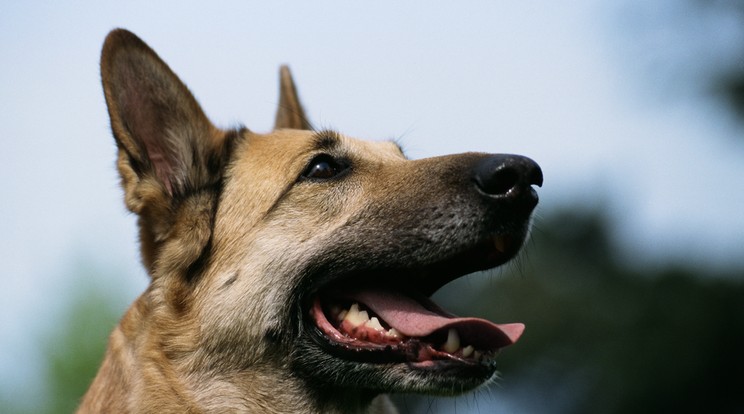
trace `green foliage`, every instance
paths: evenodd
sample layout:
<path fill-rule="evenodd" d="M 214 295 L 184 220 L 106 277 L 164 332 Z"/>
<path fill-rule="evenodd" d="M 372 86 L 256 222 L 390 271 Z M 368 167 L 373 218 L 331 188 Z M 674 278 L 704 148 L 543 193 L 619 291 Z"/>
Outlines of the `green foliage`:
<path fill-rule="evenodd" d="M 34 399 L 12 395 L 3 395 L 0 404 L 0 412 L 9 414 L 70 413 L 74 411 L 96 373 L 102 359 L 109 335 L 123 312 L 122 299 L 108 289 L 101 289 L 95 282 L 99 272 L 86 265 L 78 266 L 76 274 L 82 275 L 75 279 L 78 289 L 70 289 L 74 293 L 65 301 L 66 305 L 58 315 L 51 315 L 55 324 L 49 331 L 40 335 L 39 358 L 44 361 L 45 375 L 34 390 L 23 395 L 33 395 Z"/>
<path fill-rule="evenodd" d="M 62 316 L 60 323 L 44 345 L 44 355 L 47 361 L 47 381 L 48 396 L 45 412 L 52 413 L 68 413 L 73 412 L 96 373 L 102 359 L 109 335 L 120 317 L 118 307 L 112 304 L 112 300 L 101 291 L 89 286 L 81 291 L 78 296 L 73 299 L 72 304 Z"/>

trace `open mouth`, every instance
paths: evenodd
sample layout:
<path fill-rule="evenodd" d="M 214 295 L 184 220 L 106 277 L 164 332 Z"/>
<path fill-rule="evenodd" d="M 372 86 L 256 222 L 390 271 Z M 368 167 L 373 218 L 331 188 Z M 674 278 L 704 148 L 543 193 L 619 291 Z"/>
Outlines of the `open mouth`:
<path fill-rule="evenodd" d="M 411 367 L 425 369 L 456 365 L 465 367 L 493 366 L 495 358 L 501 349 L 516 342 L 524 330 L 522 323 L 498 324 L 479 318 L 455 316 L 434 303 L 429 296 L 447 282 L 466 274 L 495 267 L 510 260 L 521 247 L 523 237 L 496 236 L 471 248 L 423 268 L 403 271 L 376 272 L 364 277 L 347 278 L 324 287 L 314 297 L 310 306 L 310 316 L 327 351 L 346 359 L 376 363 L 407 362 Z"/>

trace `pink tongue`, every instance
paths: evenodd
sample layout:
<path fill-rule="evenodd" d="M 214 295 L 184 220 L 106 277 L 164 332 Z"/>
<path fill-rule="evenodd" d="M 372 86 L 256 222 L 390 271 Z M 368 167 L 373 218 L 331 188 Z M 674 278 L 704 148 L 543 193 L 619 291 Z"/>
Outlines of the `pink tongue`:
<path fill-rule="evenodd" d="M 505 324 L 499 325 L 483 319 L 475 318 L 462 318 L 446 316 L 427 309 L 420 303 L 412 298 L 396 292 L 381 290 L 364 290 L 352 293 L 349 297 L 366 305 L 393 328 L 409 337 L 427 337 L 435 332 L 452 328 L 457 330 L 463 345 L 472 345 L 477 349 L 487 350 L 496 349 L 515 343 L 524 331 L 524 325 L 520 323 Z"/>

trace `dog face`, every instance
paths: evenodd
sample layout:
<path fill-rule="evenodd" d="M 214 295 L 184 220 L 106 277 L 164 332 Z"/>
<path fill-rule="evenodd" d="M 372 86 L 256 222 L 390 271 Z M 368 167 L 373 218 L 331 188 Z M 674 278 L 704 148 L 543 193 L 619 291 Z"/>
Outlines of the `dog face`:
<path fill-rule="evenodd" d="M 496 325 L 482 319 L 453 317 L 427 298 L 441 286 L 459 276 L 501 265 L 516 255 L 525 240 L 537 196 L 532 186 L 542 184 L 542 173 L 535 162 L 520 156 L 471 153 L 409 161 L 396 143 L 360 141 L 333 131 L 313 131 L 305 117 L 287 69 L 282 71 L 282 95 L 274 132 L 259 135 L 246 129 L 223 131 L 212 125 L 184 85 L 150 48 L 129 32 L 118 30 L 108 36 L 102 58 L 103 84 L 119 152 L 119 166 L 127 206 L 139 216 L 143 261 L 153 279 L 146 294 L 149 328 L 157 332 L 155 341 L 174 368 L 203 383 L 211 378 L 246 378 L 265 367 L 303 381 L 311 395 L 330 395 L 337 391 L 457 393 L 478 386 L 494 375 L 496 352 L 517 340 L 523 329 L 522 324 Z"/>

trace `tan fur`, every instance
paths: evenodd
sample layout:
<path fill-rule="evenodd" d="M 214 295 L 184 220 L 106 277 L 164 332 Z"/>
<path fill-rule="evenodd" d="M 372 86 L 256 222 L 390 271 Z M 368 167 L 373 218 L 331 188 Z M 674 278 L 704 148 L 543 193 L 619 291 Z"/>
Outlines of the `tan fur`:
<path fill-rule="evenodd" d="M 485 157 L 481 153 L 408 161 L 395 143 L 359 141 L 334 132 L 313 132 L 302 108 L 288 68 L 281 68 L 279 106 L 273 133 L 258 134 L 245 129 L 227 131 L 213 126 L 186 87 L 147 45 L 126 30 L 115 30 L 108 36 L 101 57 L 102 79 L 113 131 L 119 149 L 118 166 L 127 207 L 138 215 L 143 262 L 152 279 L 148 289 L 135 301 L 111 335 L 106 356 L 78 412 L 155 413 L 247 412 L 254 413 L 373 413 L 396 412 L 382 391 L 425 391 L 437 388 L 403 365 L 386 365 L 379 375 L 379 385 L 366 384 L 339 368 L 331 372 L 340 379 L 339 385 L 319 373 L 307 373 L 297 358 L 304 348 L 297 346 L 307 335 L 296 312 L 296 293 L 306 282 L 303 275 L 314 265 L 356 243 L 363 253 L 385 260 L 400 251 L 425 264 L 460 245 L 471 243 L 473 229 L 480 225 L 471 203 L 460 203 L 458 214 L 450 213 L 452 202 L 460 200 L 452 173 Z M 311 158 L 324 151 L 349 160 L 354 172 L 342 180 L 309 182 L 298 179 Z M 323 138 L 333 143 L 332 148 L 317 148 Z M 361 368 L 376 378 L 374 363 Z M 337 261 L 352 260 L 340 253 Z M 372 245 L 382 247 L 364 253 Z"/>

